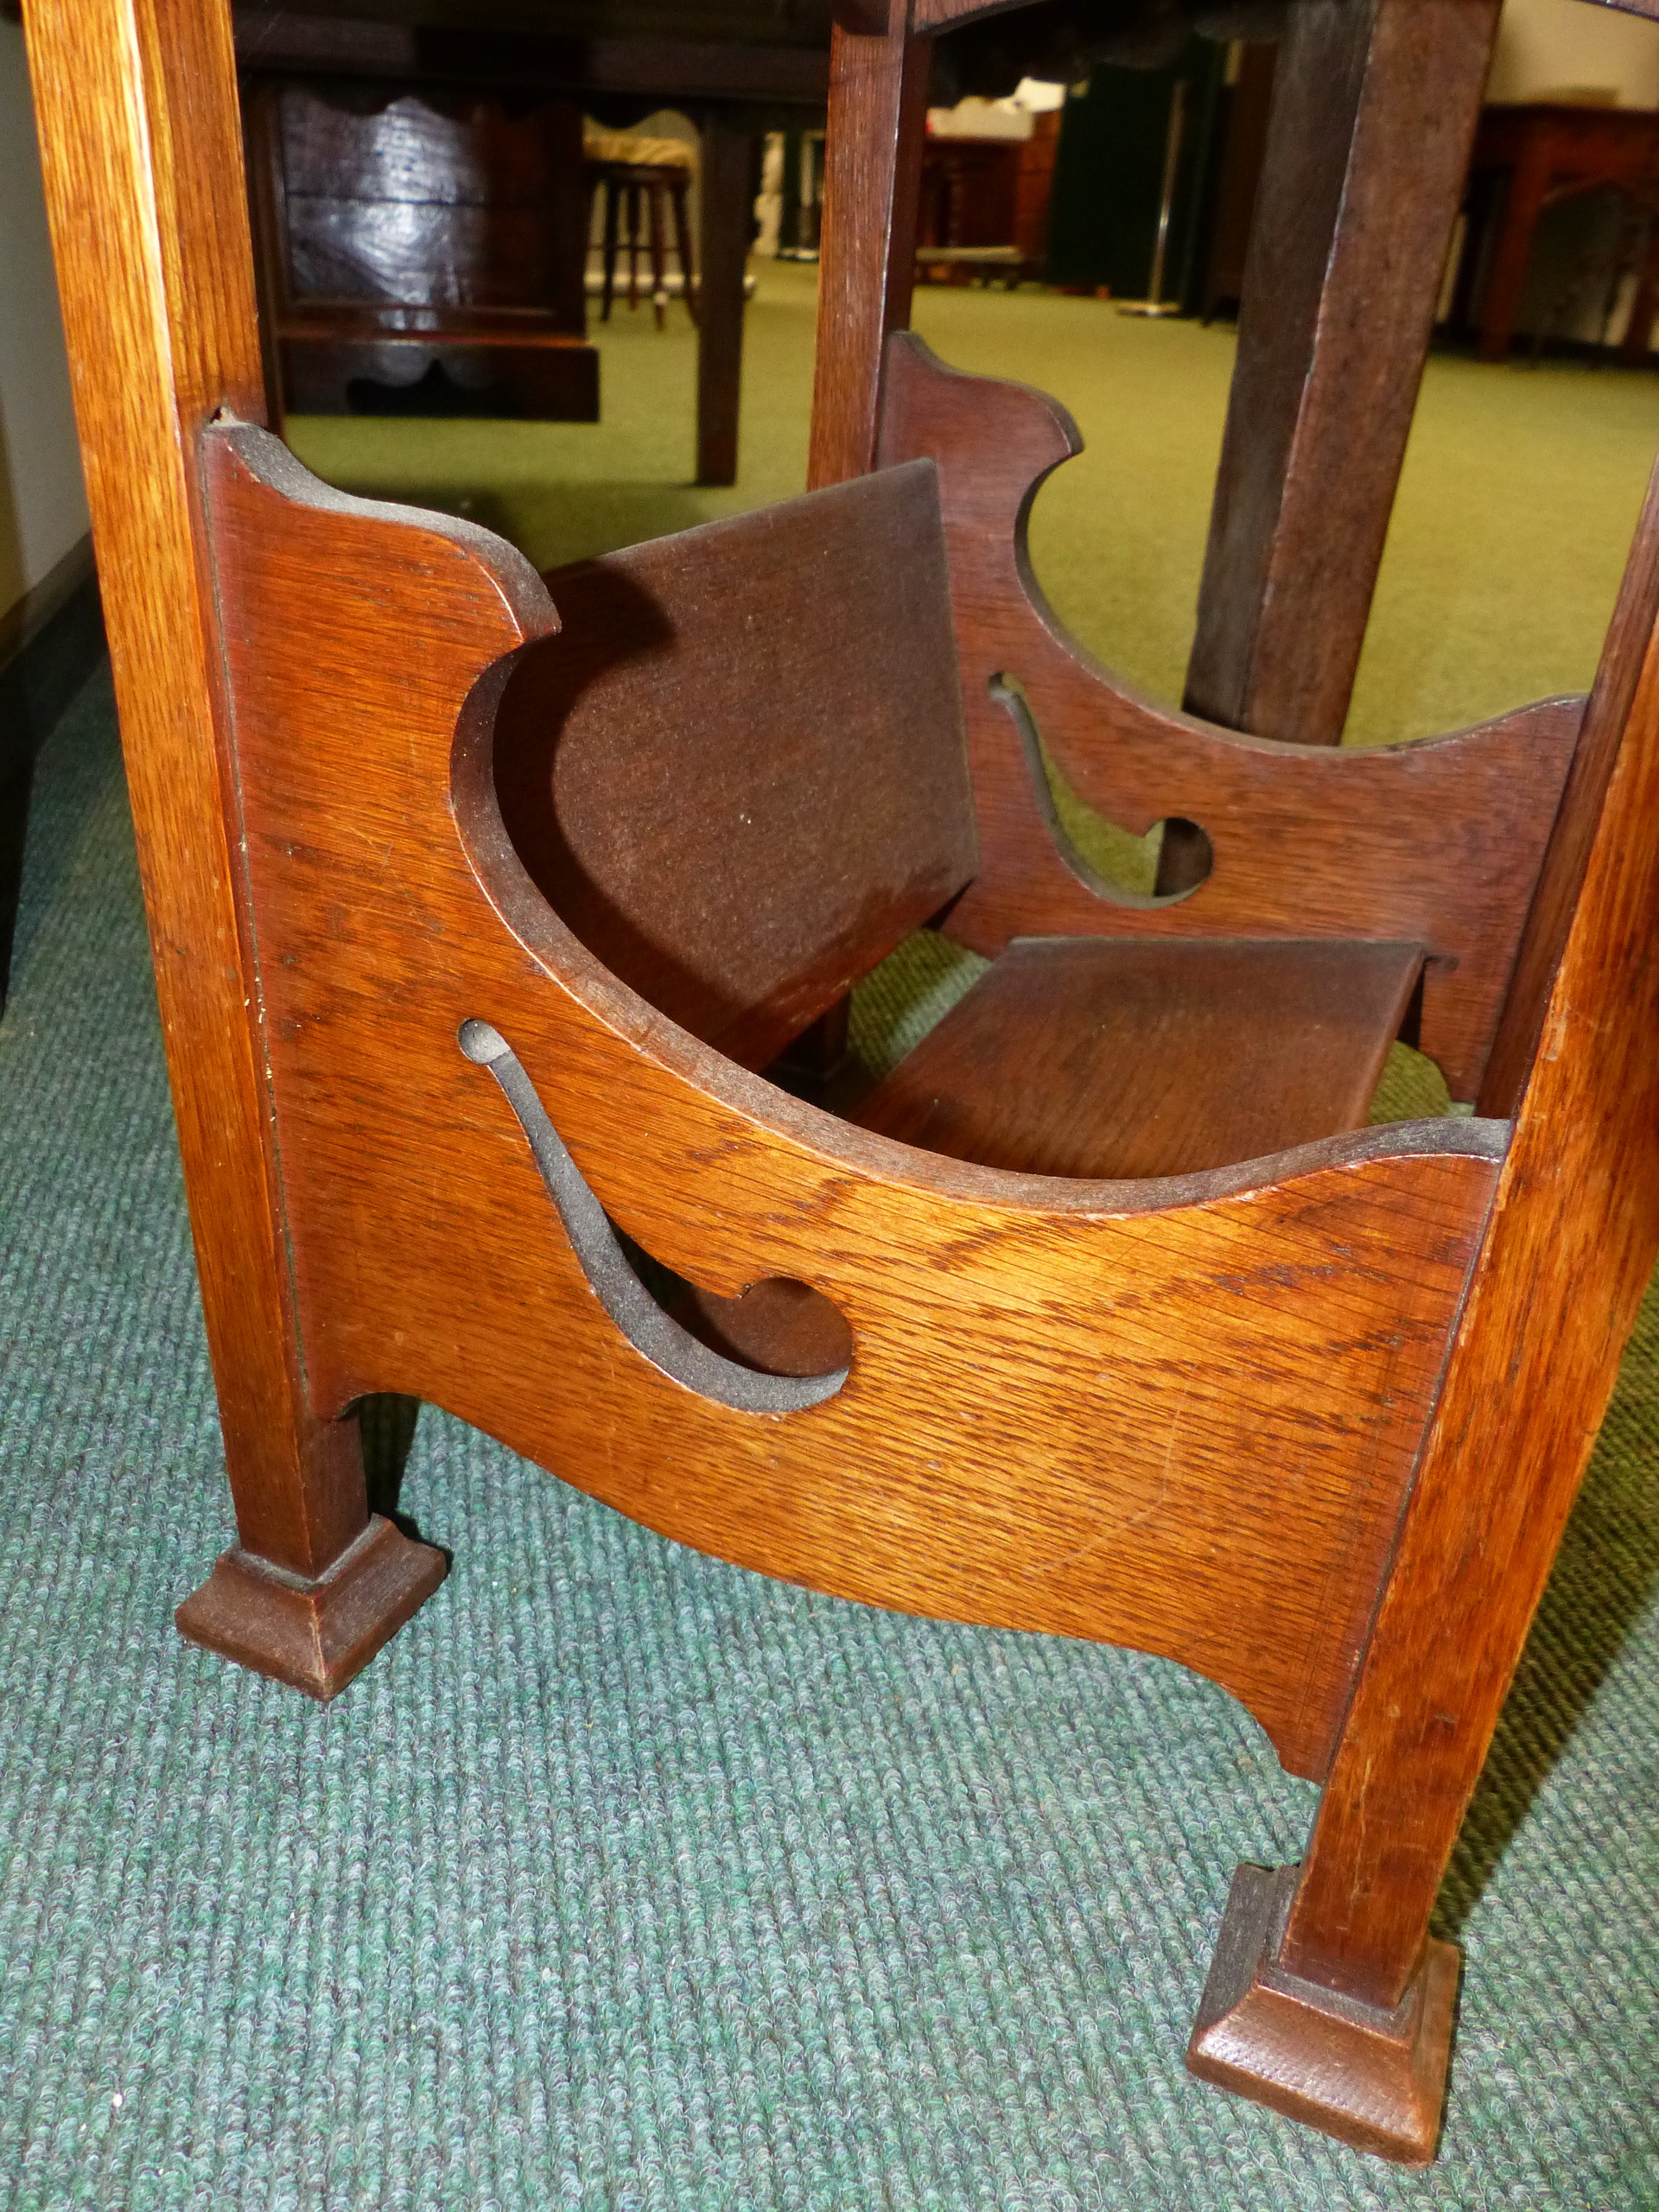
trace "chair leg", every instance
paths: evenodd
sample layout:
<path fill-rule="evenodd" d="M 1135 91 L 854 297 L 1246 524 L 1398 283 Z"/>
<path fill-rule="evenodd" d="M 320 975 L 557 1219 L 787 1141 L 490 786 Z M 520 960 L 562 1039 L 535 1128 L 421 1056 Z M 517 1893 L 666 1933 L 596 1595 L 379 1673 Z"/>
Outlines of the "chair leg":
<path fill-rule="evenodd" d="M 664 212 L 664 193 L 659 183 L 653 181 L 645 188 L 648 207 L 648 247 L 652 284 L 652 299 L 658 329 L 665 328 L 667 300 L 666 287 L 666 261 Z"/>
<path fill-rule="evenodd" d="M 609 321 L 613 302 L 616 266 L 619 247 L 619 188 L 614 177 L 606 176 L 602 187 L 605 195 L 603 246 L 603 280 L 601 321 Z"/>
<path fill-rule="evenodd" d="M 680 264 L 683 282 L 683 297 L 690 320 L 696 326 L 699 318 L 698 306 L 695 295 L 695 278 L 689 226 L 688 187 L 683 181 L 670 187 L 677 251 Z"/>
<path fill-rule="evenodd" d="M 626 238 L 628 257 L 628 279 L 627 302 L 631 312 L 637 309 L 639 298 L 638 283 L 639 259 L 641 241 L 639 233 L 640 192 L 638 184 L 628 182 L 625 188 L 626 204 Z"/>

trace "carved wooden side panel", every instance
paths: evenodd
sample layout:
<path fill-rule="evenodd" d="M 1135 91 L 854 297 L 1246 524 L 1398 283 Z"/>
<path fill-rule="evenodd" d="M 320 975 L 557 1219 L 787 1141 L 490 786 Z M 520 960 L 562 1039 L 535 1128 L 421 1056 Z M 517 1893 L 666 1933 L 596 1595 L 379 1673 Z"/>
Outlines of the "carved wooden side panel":
<path fill-rule="evenodd" d="M 327 495 L 263 433 L 226 429 L 212 438 L 216 538 L 249 865 L 260 922 L 260 981 L 308 1372 L 327 1410 L 373 1389 L 410 1391 L 443 1404 L 647 1525 L 746 1565 L 849 1596 L 938 1615 L 1106 1638 L 1173 1655 L 1228 1686 L 1257 1715 L 1292 1769 L 1319 1773 L 1342 1710 L 1495 1176 L 1503 1125 L 1440 1123 L 1329 1141 L 1267 1165 L 1160 1184 L 1084 1185 L 974 1169 L 865 1135 L 788 1098 L 692 1040 L 597 966 L 530 885 L 503 832 L 489 777 L 490 721 L 513 647 L 554 620 L 506 551 L 475 531 Z M 823 1402 L 784 1413 L 746 1410 L 672 1378 L 620 1327 L 569 1241 L 511 1102 L 457 1040 L 467 1021 L 486 1023 L 510 1047 L 584 1183 L 627 1238 L 694 1282 L 727 1297 L 772 1275 L 803 1281 L 836 1305 L 854 1332 L 850 1373 Z"/>
<path fill-rule="evenodd" d="M 927 454 L 938 464 L 982 854 L 981 874 L 950 915 L 950 933 L 989 955 L 1018 934 L 1331 935 L 1419 940 L 1429 948 L 1421 1039 L 1459 1098 L 1476 1095 L 1575 741 L 1583 702 L 1548 701 L 1452 736 L 1356 752 L 1243 736 L 1151 705 L 1089 659 L 1053 618 L 1031 575 L 1024 542 L 1030 504 L 1044 477 L 1081 447 L 1064 410 L 1033 390 L 950 372 L 909 333 L 890 340 L 880 459 L 885 465 Z M 1197 890 L 1176 900 L 1106 902 L 1071 868 L 1049 826 L 1033 739 L 1001 678 L 1018 678 L 1035 733 L 1080 798 L 1135 835 L 1170 817 L 1196 822 L 1211 840 L 1214 868 Z"/>

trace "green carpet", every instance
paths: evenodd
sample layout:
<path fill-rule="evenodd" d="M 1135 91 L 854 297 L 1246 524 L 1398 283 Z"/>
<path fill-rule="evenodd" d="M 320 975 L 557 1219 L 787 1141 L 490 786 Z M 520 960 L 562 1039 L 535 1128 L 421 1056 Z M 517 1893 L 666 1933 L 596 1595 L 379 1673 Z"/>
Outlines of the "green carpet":
<path fill-rule="evenodd" d="M 1442 2159 L 1424 2177 L 1390 2171 L 1198 2086 L 1180 2061 L 1233 1865 L 1294 1857 L 1313 1802 L 1230 1699 L 1166 1662 L 1065 1642 L 924 1624 L 816 1598 L 721 1567 L 638 1530 L 430 1408 L 419 1414 L 399 1503 L 456 1556 L 450 1581 L 339 1703 L 325 1710 L 181 1644 L 169 1615 L 230 1535 L 221 1462 L 108 693 L 101 678 L 84 692 L 41 756 L 11 1005 L 0 1026 L 0 1446 L 8 1510 L 0 1794 L 0 2205 L 23 2209 L 608 2209 L 1275 2212 L 1284 2208 L 1650 2208 L 1659 2203 L 1659 1310 L 1646 1314 L 1441 1903 L 1468 1958 Z M 607 344 L 613 423 L 595 432 L 307 424 L 298 442 L 339 474 L 507 518 L 543 558 L 717 509 L 712 495 L 652 488 L 687 468 L 689 413 L 652 429 L 627 374 L 671 379 L 685 345 L 641 327 Z M 1485 388 L 1582 461 L 1574 514 L 1517 544 L 1510 519 L 1471 504 L 1445 573 L 1501 537 L 1510 627 L 1480 681 L 1522 668 L 1515 692 L 1583 679 L 1655 427 L 1648 382 L 1446 366 L 1446 443 Z M 1197 558 L 1183 491 L 1161 595 L 1141 575 L 1166 464 L 1181 485 L 1198 465 L 1173 418 L 1118 447 L 1118 505 L 1082 500 L 1039 550 L 1062 605 L 1083 573 L 1115 575 L 1103 649 L 1167 693 Z M 944 350 L 1015 365 L 1022 315 L 1102 363 L 1090 427 L 1102 446 L 1113 362 L 1176 404 L 1225 372 L 1224 334 L 1121 325 L 1090 302 L 938 296 L 921 315 Z M 743 499 L 788 488 L 799 467 L 799 289 L 756 308 Z M 1437 597 L 1401 576 L 1389 648 L 1412 725 L 1442 662 L 1465 669 L 1452 717 L 1488 705 L 1459 653 L 1432 651 Z M 1466 494 L 1433 480 L 1417 496 L 1453 517 Z M 581 455 L 588 473 L 569 494 L 541 477 Z M 1516 621 L 1524 578 L 1549 620 Z"/>

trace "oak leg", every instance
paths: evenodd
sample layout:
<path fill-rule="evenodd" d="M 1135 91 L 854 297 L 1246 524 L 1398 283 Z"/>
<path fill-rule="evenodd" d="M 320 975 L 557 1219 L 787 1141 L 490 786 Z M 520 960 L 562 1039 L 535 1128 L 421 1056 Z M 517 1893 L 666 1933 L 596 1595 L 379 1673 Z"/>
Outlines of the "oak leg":
<path fill-rule="evenodd" d="M 1185 696 L 1188 710 L 1238 730 L 1306 743 L 1338 743 L 1345 720 L 1483 92 L 1497 16 L 1496 0 L 1305 0 L 1291 10 L 1279 54 L 1265 162 L 1250 233 L 1235 368 Z"/>
<path fill-rule="evenodd" d="M 862 10 L 841 10 L 832 31 L 828 133 L 825 146 L 823 242 L 808 480 L 811 489 L 843 481 L 874 466 L 886 345 L 891 332 L 908 326 L 915 274 L 915 251 L 931 51 L 931 38 L 910 35 L 908 0 L 869 0 Z M 877 28 L 849 29 L 855 19 Z"/>

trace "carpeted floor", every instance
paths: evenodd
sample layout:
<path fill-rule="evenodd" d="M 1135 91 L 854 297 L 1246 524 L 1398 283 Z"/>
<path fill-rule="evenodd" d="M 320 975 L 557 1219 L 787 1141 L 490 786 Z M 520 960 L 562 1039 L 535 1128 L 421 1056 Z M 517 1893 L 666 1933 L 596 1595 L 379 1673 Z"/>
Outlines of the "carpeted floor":
<path fill-rule="evenodd" d="M 1595 2208 L 1659 2205 L 1659 1310 L 1645 1317 L 1441 1904 L 1468 1961 L 1443 2155 L 1425 2177 L 1393 2172 L 1195 2085 L 1180 2058 L 1233 1865 L 1294 1856 L 1313 1802 L 1224 1694 L 1164 1662 L 1077 1644 L 924 1624 L 800 1594 L 664 1545 L 429 1408 L 418 1417 L 399 1501 L 456 1559 L 450 1581 L 341 1700 L 326 1711 L 181 1645 L 169 1613 L 228 1536 L 226 1502 L 108 691 L 86 690 L 42 755 L 11 1005 L 0 1027 L 0 1453 L 8 1508 L 0 1758 L 0 2206 L 37 2208 L 400 2208 L 969 2209 Z M 1580 681 L 1646 459 L 1659 419 L 1650 383 L 1489 374 L 1491 401 L 1603 466 L 1548 549 L 1564 575 L 1488 665 Z M 1178 357 L 1224 377 L 1224 334 L 1140 327 L 1132 348 L 1095 303 L 946 297 L 922 310 L 995 352 L 1090 308 L 1108 383 L 1131 354 L 1146 395 Z M 709 503 L 622 473 L 685 467 L 671 437 L 643 454 L 607 431 L 586 448 L 595 494 L 571 530 L 663 526 Z M 454 431 L 307 424 L 300 442 L 361 481 L 425 454 L 427 488 L 467 494 Z M 799 440 L 781 391 L 751 381 L 749 497 L 785 489 Z M 564 496 L 536 476 L 566 432 L 534 433 L 516 521 L 557 518 Z M 1185 453 L 1174 417 L 1141 429 L 1127 515 L 1156 495 L 1159 442 Z M 1441 681 L 1394 635 L 1408 721 Z M 1482 373 L 1446 363 L 1450 451 Z M 624 429 L 626 364 L 652 359 L 631 332 L 607 356 Z M 1152 637 L 1137 675 L 1168 690 L 1179 664 Z M 1057 599 L 1076 585 L 1060 533 L 1046 553 Z M 1485 508 L 1447 562 L 1509 527 Z M 1096 535 L 1078 565 L 1118 558 Z"/>

